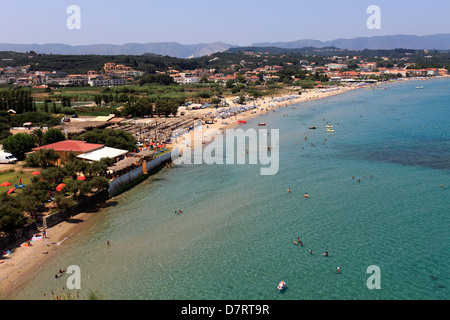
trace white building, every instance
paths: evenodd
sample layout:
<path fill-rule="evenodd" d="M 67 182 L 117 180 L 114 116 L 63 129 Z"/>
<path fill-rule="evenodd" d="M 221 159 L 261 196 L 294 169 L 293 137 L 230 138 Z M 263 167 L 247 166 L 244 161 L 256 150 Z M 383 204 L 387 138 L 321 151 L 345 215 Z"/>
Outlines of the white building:
<path fill-rule="evenodd" d="M 88 84 L 91 86 L 113 86 L 126 85 L 126 79 L 120 78 L 116 79 L 92 79 L 88 81 Z"/>

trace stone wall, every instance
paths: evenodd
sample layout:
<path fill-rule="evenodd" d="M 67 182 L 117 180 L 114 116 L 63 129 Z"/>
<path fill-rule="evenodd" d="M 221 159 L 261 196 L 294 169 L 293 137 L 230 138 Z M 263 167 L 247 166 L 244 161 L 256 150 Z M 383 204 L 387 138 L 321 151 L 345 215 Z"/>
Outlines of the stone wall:
<path fill-rule="evenodd" d="M 30 239 L 36 232 L 37 234 L 37 227 L 36 222 L 33 222 L 20 229 L 18 229 L 13 232 L 12 232 L 5 236 L 0 238 L 0 252 L 2 252 L 8 249 L 10 249 L 19 245 L 28 239 Z"/>
<path fill-rule="evenodd" d="M 108 192 L 110 197 L 123 188 L 131 184 L 138 179 L 144 175 L 143 167 L 141 166 L 111 181 L 109 185 Z M 147 162 L 146 165 L 147 174 L 156 169 L 162 165 L 168 162 L 172 161 L 172 157 L 176 158 L 178 154 L 178 149 L 176 149 L 171 152 L 163 155 L 157 158 Z"/>

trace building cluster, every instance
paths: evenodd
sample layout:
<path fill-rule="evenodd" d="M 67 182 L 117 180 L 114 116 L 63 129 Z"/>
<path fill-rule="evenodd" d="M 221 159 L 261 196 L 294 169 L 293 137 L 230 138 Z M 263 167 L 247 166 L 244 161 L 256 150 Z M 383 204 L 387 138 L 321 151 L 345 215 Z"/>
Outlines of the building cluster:
<path fill-rule="evenodd" d="M 315 66 L 315 62 L 311 63 L 305 60 L 300 61 L 303 70 L 326 75 L 330 81 L 336 81 L 340 82 L 366 80 L 372 78 L 381 77 L 385 75 L 392 75 L 400 77 L 416 77 L 439 76 L 444 76 L 448 75 L 448 70 L 444 68 L 435 68 L 415 69 L 407 68 L 416 64 L 403 62 L 401 67 L 397 64 L 395 64 L 391 67 L 383 67 L 378 65 L 377 62 L 370 62 L 358 56 L 348 57 L 350 56 L 342 57 L 335 56 L 330 59 L 331 61 L 323 66 Z M 381 61 L 389 61 L 389 58 L 381 57 Z M 409 58 L 403 58 L 399 60 L 407 61 Z M 350 68 L 350 66 L 356 66 L 356 68 Z"/>
<path fill-rule="evenodd" d="M 85 85 L 96 86 L 109 86 L 126 85 L 128 81 L 132 80 L 136 77 L 144 73 L 123 65 L 112 63 L 106 63 L 100 72 L 94 71 L 89 71 L 85 74 L 67 74 L 63 72 L 51 71 L 30 71 L 30 65 L 17 67 L 10 67 L 0 68 L 0 84 L 15 84 L 20 86 L 41 87 L 45 87 L 51 85 L 67 86 L 68 85 L 81 86 Z"/>
<path fill-rule="evenodd" d="M 448 70 L 444 68 L 435 68 L 415 69 L 407 68 L 415 64 L 407 61 L 409 61 L 409 57 L 400 59 L 401 65 L 395 64 L 391 67 L 384 67 L 359 56 L 347 56 L 343 57 L 336 56 L 328 58 L 327 64 L 322 65 L 318 65 L 314 62 L 307 60 L 299 60 L 300 70 L 313 74 L 325 75 L 332 81 L 346 82 L 349 81 L 363 81 L 372 78 L 381 77 L 388 75 L 407 77 L 444 76 L 448 75 Z M 258 81 L 265 82 L 272 81 L 276 82 L 281 78 L 276 74 L 294 63 L 288 62 L 282 66 L 265 64 L 264 66 L 252 67 L 252 63 L 242 60 L 236 64 L 231 64 L 226 68 L 217 73 L 215 69 L 176 70 L 169 68 L 168 74 L 173 78 L 174 82 L 181 84 L 193 84 L 201 82 L 203 79 L 212 82 L 225 84 L 228 80 L 237 81 L 240 75 L 247 82 L 254 82 Z M 256 57 L 261 57 L 261 54 L 257 54 L 253 52 L 244 52 L 245 55 Z M 389 62 L 389 58 L 381 57 L 380 60 Z M 209 61 L 218 60 L 219 59 L 217 57 Z M 294 81 L 299 79 L 292 76 Z M 268 63 L 267 58 L 263 62 Z"/>

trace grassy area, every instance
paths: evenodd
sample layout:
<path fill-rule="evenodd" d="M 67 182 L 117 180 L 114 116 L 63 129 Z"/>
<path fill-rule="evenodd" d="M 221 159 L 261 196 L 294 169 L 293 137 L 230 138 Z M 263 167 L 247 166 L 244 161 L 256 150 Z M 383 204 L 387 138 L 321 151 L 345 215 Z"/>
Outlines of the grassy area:
<path fill-rule="evenodd" d="M 30 178 L 35 177 L 30 173 L 32 172 L 18 171 L 13 171 L 11 172 L 7 171 L 5 172 L 0 172 L 0 185 L 4 182 L 9 182 L 13 185 L 6 187 L 0 187 L 0 192 L 5 192 L 14 187 L 16 183 L 18 186 L 21 178 L 22 184 L 26 185 L 30 183 Z"/>

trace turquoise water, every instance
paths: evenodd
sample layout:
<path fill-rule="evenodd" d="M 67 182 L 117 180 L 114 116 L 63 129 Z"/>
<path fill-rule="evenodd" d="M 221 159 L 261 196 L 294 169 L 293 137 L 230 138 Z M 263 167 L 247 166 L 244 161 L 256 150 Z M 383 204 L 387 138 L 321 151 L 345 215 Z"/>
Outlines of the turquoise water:
<path fill-rule="evenodd" d="M 268 129 L 280 129 L 280 169 L 275 176 L 260 176 L 260 165 L 181 165 L 165 169 L 116 199 L 117 203 L 100 213 L 94 225 L 71 237 L 62 244 L 65 249 L 47 265 L 38 274 L 18 295 L 18 299 L 42 299 L 44 293 L 60 291 L 66 278 L 54 279 L 55 271 L 73 264 L 80 266 L 82 295 L 94 290 L 103 293 L 107 299 L 258 299 L 289 300 L 314 299 L 448 299 L 450 290 L 449 228 L 450 180 L 450 82 L 447 78 L 419 83 L 413 82 L 385 85 L 372 90 L 364 89 L 325 99 L 282 108 L 249 122 L 244 128 L 258 128 L 257 123 L 265 121 Z M 368 277 L 367 268 L 373 264 L 380 268 L 381 289 L 368 290 L 366 283 Z M 288 289 L 281 293 L 275 289 L 280 280 L 286 281 Z M 334 125 L 334 134 L 325 133 L 325 123 Z M 299 235 L 304 247 L 292 244 Z M 173 213 L 178 209 L 184 210 L 180 216 Z M 419 84 L 424 86 L 423 90 L 414 89 Z M 110 240 L 112 246 L 106 247 L 106 239 Z M 326 251 L 330 252 L 328 257 L 321 255 Z M 334 272 L 339 265 L 341 273 Z"/>

